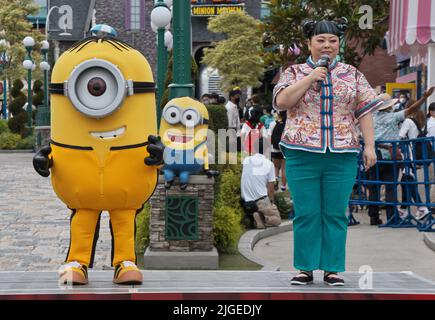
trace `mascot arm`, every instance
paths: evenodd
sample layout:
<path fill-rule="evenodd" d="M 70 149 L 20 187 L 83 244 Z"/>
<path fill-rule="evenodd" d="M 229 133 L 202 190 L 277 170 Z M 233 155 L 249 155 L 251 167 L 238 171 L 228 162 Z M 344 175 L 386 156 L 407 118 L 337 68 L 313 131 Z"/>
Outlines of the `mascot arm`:
<path fill-rule="evenodd" d="M 42 147 L 35 155 L 33 159 L 33 166 L 37 173 L 43 177 L 47 177 L 51 174 L 49 169 L 53 166 L 53 160 L 51 152 L 52 152 L 50 145 L 49 145 Z"/>
<path fill-rule="evenodd" d="M 149 157 L 144 158 L 144 163 L 149 166 L 156 166 L 161 167 L 164 163 L 163 159 L 164 149 L 165 148 L 162 142 L 161 141 L 160 137 L 152 135 L 151 134 L 148 138 L 148 142 L 147 151 L 149 153 Z"/>

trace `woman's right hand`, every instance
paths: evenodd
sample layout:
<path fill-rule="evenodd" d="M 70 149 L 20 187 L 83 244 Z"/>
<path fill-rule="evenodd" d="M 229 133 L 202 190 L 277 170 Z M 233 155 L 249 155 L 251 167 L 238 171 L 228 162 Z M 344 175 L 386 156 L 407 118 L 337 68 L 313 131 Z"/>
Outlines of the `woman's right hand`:
<path fill-rule="evenodd" d="M 328 73 L 328 69 L 323 67 L 319 67 L 317 68 L 316 68 L 311 72 L 309 76 L 308 76 L 312 84 L 318 81 L 325 81 Z"/>

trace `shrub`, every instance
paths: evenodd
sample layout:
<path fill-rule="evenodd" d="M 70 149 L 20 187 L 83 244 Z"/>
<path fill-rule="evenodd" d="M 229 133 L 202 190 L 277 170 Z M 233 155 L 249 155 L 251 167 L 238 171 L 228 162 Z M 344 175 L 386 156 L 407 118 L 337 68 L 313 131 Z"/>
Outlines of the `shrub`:
<path fill-rule="evenodd" d="M 0 149 L 5 149 L 9 150 L 12 149 L 16 149 L 21 139 L 21 137 L 20 135 L 9 132 L 5 132 L 1 134 L 0 135 Z"/>
<path fill-rule="evenodd" d="M 141 212 L 137 214 L 136 219 L 136 237 L 135 242 L 136 252 L 141 254 L 145 252 L 145 248 L 149 245 L 149 235 L 150 213 L 150 206 L 147 202 Z"/>
<path fill-rule="evenodd" d="M 17 146 L 17 149 L 33 149 L 35 144 L 35 136 L 33 135 L 31 135 L 25 138 L 20 140 Z"/>
<path fill-rule="evenodd" d="M 290 201 L 291 198 L 287 192 L 276 192 L 275 195 L 275 203 L 279 211 L 282 218 L 284 219 L 288 219 L 289 215 L 289 213 L 293 210 L 293 206 L 291 202 Z"/>
<path fill-rule="evenodd" d="M 210 120 L 209 129 L 213 130 L 216 134 L 218 133 L 218 129 L 226 129 L 228 126 L 227 112 L 224 105 L 208 105 L 207 107 L 209 114 Z"/>
<path fill-rule="evenodd" d="M 213 230 L 214 236 L 214 243 L 218 251 L 224 253 L 237 253 L 237 244 L 241 234 L 242 234 L 243 230 L 241 226 L 240 221 L 239 215 L 235 209 L 230 206 L 220 205 L 214 208 Z"/>
<path fill-rule="evenodd" d="M 3 132 L 8 132 L 9 130 L 8 124 L 7 120 L 0 120 L 0 134 L 5 133 Z"/>
<path fill-rule="evenodd" d="M 11 132 L 14 133 L 19 134 L 24 137 L 28 132 L 28 131 L 25 126 L 28 120 L 28 117 L 27 113 L 23 111 L 24 112 L 19 113 L 9 120 L 8 125 Z"/>

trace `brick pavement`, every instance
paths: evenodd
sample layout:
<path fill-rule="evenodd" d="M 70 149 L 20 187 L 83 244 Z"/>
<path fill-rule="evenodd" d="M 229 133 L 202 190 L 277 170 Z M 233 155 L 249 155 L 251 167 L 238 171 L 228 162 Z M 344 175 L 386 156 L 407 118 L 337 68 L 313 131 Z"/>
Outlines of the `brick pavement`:
<path fill-rule="evenodd" d="M 33 154 L 10 154 L 0 153 L 0 271 L 47 271 L 56 270 L 65 259 L 69 244 L 69 227 L 70 211 L 56 196 L 51 186 L 51 179 L 40 177 L 34 170 L 32 166 Z M 110 266 L 111 242 L 108 213 L 103 213 L 101 220 L 100 238 L 97 243 L 94 270 L 101 270 L 106 266 Z"/>

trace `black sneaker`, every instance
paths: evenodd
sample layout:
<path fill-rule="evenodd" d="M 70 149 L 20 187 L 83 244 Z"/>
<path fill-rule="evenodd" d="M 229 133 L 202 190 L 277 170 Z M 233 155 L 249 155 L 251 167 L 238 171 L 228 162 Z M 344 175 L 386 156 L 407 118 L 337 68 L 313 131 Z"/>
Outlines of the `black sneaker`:
<path fill-rule="evenodd" d="M 370 220 L 370 225 L 379 225 L 383 223 L 383 221 L 378 217 L 371 217 Z"/>
<path fill-rule="evenodd" d="M 324 278 L 324 282 L 329 285 L 332 286 L 344 286 L 344 280 L 337 275 L 337 273 L 329 272 L 325 272 Z"/>
<path fill-rule="evenodd" d="M 300 273 L 296 276 L 291 279 L 291 285 L 303 285 L 312 284 L 313 282 L 313 276 L 312 272 L 300 271 Z"/>

